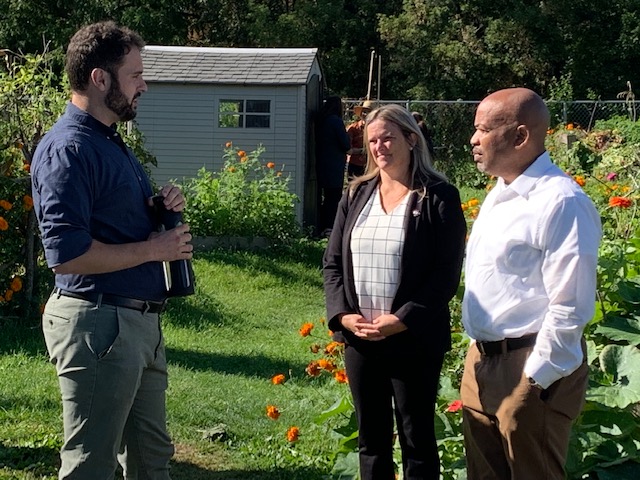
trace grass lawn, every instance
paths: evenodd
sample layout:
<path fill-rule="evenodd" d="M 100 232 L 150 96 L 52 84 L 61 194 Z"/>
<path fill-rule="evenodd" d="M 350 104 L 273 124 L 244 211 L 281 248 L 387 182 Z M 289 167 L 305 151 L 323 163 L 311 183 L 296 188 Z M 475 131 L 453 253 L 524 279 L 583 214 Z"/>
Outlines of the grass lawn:
<path fill-rule="evenodd" d="M 327 427 L 313 423 L 314 416 L 331 405 L 347 389 L 327 375 L 312 379 L 304 372 L 308 362 L 317 357 L 309 349 L 314 342 L 324 346 L 329 340 L 326 329 L 318 322 L 325 315 L 320 266 L 324 243 L 302 242 L 291 249 L 274 249 L 257 253 L 218 251 L 199 254 L 193 264 L 197 278 L 197 294 L 191 297 L 172 300 L 163 320 L 170 376 L 167 398 L 169 429 L 177 447 L 171 475 L 174 480 L 225 479 L 319 479 L 330 470 L 330 456 L 336 444 Z M 41 333 L 36 321 L 3 318 L 0 324 L 0 479 L 55 479 L 62 428 L 58 388 L 53 366 L 48 363 Z M 302 338 L 297 329 L 306 321 L 316 324 L 311 337 Z M 294 443 L 287 442 L 286 430 L 294 425 L 300 428 L 300 439 Z M 266 405 L 275 405 L 282 414 L 278 420 L 267 418 Z M 272 385 L 271 376 L 285 374 L 287 381 L 282 385 Z M 210 439 L 211 432 L 221 432 L 222 439 Z"/>

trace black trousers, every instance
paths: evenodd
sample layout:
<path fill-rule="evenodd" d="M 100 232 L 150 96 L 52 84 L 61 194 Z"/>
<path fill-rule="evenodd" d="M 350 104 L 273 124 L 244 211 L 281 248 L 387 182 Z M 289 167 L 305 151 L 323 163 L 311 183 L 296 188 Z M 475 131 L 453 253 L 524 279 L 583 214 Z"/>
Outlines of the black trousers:
<path fill-rule="evenodd" d="M 393 459 L 394 429 L 394 413 L 402 454 L 404 480 L 439 480 L 440 466 L 434 430 L 435 403 L 444 353 L 426 353 L 423 349 L 385 345 L 390 339 L 361 346 L 346 345 L 345 354 L 345 363 L 355 407 L 359 430 L 360 480 L 395 480 Z"/>
<path fill-rule="evenodd" d="M 320 226 L 319 230 L 321 231 L 328 228 L 332 228 L 334 223 L 339 202 L 342 196 L 342 187 L 324 187 L 322 190 L 322 196 L 320 210 Z"/>

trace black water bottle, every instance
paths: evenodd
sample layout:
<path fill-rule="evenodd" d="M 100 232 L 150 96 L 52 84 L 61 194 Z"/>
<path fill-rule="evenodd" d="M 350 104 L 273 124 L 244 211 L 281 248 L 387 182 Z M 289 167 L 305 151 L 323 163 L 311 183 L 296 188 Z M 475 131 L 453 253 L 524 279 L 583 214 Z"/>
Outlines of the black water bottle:
<path fill-rule="evenodd" d="M 177 296 L 186 296 L 194 294 L 195 290 L 193 269 L 190 260 L 185 259 L 168 262 L 163 262 L 165 281 L 168 296 L 172 297 Z M 172 229 L 182 224 L 183 220 L 181 212 L 176 212 L 172 210 L 168 210 L 163 203 L 164 197 L 160 195 L 153 196 L 154 205 L 161 231 Z"/>

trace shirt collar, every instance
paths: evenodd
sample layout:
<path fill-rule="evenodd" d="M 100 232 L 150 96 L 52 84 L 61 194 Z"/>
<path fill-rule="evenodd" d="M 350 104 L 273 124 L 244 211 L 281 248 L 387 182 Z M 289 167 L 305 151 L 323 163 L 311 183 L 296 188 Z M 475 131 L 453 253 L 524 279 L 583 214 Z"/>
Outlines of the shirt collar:
<path fill-rule="evenodd" d="M 549 153 L 545 151 L 521 174 L 509 185 L 505 185 L 502 178 L 499 179 L 501 190 L 509 189 L 518 195 L 526 199 L 528 199 L 529 194 L 534 187 L 539 178 L 543 176 L 546 171 L 553 166 Z"/>
<path fill-rule="evenodd" d="M 116 133 L 115 124 L 108 126 L 99 121 L 87 112 L 81 109 L 69 101 L 66 109 L 66 113 L 73 121 L 99 131 L 109 138 Z"/>

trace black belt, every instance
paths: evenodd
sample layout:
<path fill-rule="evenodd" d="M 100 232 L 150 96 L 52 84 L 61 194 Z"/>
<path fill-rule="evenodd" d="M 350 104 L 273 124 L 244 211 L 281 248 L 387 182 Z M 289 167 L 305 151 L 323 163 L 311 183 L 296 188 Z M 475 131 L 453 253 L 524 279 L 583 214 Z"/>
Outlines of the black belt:
<path fill-rule="evenodd" d="M 84 300 L 97 304 L 103 304 L 131 309 L 139 311 L 143 313 L 160 313 L 164 310 L 165 302 L 145 301 L 116 295 L 93 292 L 70 292 L 57 287 L 53 289 L 53 294 Z"/>
<path fill-rule="evenodd" d="M 534 345 L 536 341 L 537 333 L 527 335 L 517 338 L 509 338 L 499 341 L 482 342 L 477 340 L 476 344 L 478 349 L 482 355 L 486 355 L 488 356 L 500 354 L 519 349 L 529 347 Z"/>

